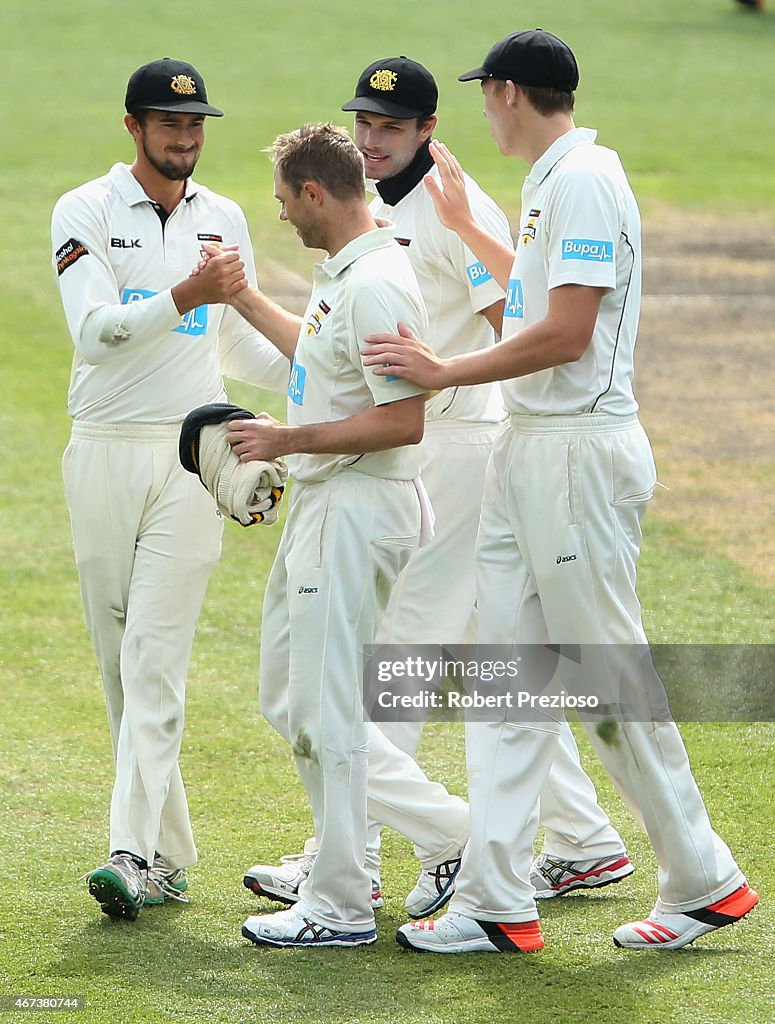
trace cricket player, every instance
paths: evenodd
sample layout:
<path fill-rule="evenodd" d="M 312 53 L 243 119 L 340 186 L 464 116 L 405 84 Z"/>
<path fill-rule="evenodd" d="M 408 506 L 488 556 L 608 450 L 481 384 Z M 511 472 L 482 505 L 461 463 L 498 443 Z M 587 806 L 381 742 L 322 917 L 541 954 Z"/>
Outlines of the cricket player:
<path fill-rule="evenodd" d="M 366 174 L 376 195 L 369 206 L 373 217 L 392 222 L 394 235 L 411 262 L 428 310 L 430 343 L 441 358 L 488 350 L 495 343 L 503 321 L 505 291 L 459 235 L 440 221 L 424 178 L 440 181 L 429 147 L 437 122 L 438 87 L 428 68 L 404 55 L 374 60 L 359 76 L 354 95 L 342 108 L 355 113 L 353 140 L 363 156 Z M 426 402 L 425 434 L 418 448 L 422 473 L 436 516 L 433 541 L 413 553 L 394 588 L 377 632 L 377 644 L 392 645 L 391 657 L 400 658 L 400 646 L 417 644 L 452 645 L 475 641 L 475 550 L 486 467 L 504 413 L 499 391 L 490 383 L 441 389 Z M 597 803 L 594 787 L 581 768 L 572 733 L 566 723 L 541 803 L 541 822 L 546 827 L 544 849 L 531 871 L 531 880 L 543 899 L 580 889 L 592 890 L 622 879 L 634 871 L 621 838 Z M 292 903 L 315 858 L 315 839 L 306 841 L 304 854 L 287 855 L 279 865 L 253 865 L 245 875 L 245 885 L 259 895 Z M 441 908 L 451 897 L 460 859 L 422 872 L 405 902 L 408 915 L 423 919 Z M 509 248 L 513 248 L 507 217 L 470 176 L 464 174 L 464 187 L 471 215 L 478 226 Z M 424 723 L 405 719 L 378 723 L 381 729 L 400 749 L 415 755 Z M 366 864 L 371 875 L 374 906 L 382 906 L 379 824 L 370 822 Z"/>
<path fill-rule="evenodd" d="M 225 399 L 222 373 L 281 391 L 287 386 L 289 361 L 226 304 L 235 291 L 256 280 L 247 225 L 239 206 L 191 179 L 204 143 L 205 118 L 223 116 L 208 100 L 202 76 L 187 62 L 165 58 L 140 67 L 129 79 L 124 123 L 136 147 L 133 164 L 116 163 L 106 175 L 65 194 L 56 204 L 52 221 L 53 264 L 75 349 L 68 401 L 74 427 L 62 464 L 86 621 L 103 680 L 115 760 L 107 862 L 89 874 L 89 890 L 108 916 L 135 919 L 142 906 L 186 897 L 186 869 L 197 857 L 178 760 L 182 739 L 186 674 L 195 628 L 209 575 L 220 553 L 222 523 L 212 499 L 198 481 L 178 464 L 177 445 L 181 422 L 192 407 Z M 204 244 L 239 246 L 241 252 L 219 252 L 198 277 L 189 277 Z"/>
<path fill-rule="evenodd" d="M 643 515 L 657 478 L 650 446 L 637 417 L 632 388 L 633 356 L 640 305 L 641 248 L 639 211 L 617 154 L 596 144 L 594 131 L 575 127 L 572 114 L 579 69 L 570 48 L 554 35 L 538 29 L 511 34 L 493 45 L 482 65 L 459 78 L 481 81 L 485 113 L 501 153 L 524 158 L 531 168 L 524 185 L 516 255 L 481 229 L 469 213 L 460 165 L 442 145 L 432 147 L 444 190 L 430 184 L 441 219 L 456 230 L 507 292 L 502 343 L 482 352 L 442 359 L 409 336 L 373 338 L 366 360 L 376 375 L 399 375 L 431 390 L 500 379 L 509 419 L 496 442 L 488 470 L 477 551 L 480 643 L 573 644 L 604 670 L 594 682 L 609 701 L 637 707 L 645 700 L 643 659 L 633 654 L 647 646 L 635 586 Z M 561 711 L 467 724 L 471 837 L 447 914 L 437 921 L 403 925 L 397 937 L 401 946 L 438 952 L 537 950 L 544 945 L 529 873 L 539 800 L 561 732 Z M 658 900 L 648 918 L 619 926 L 613 936 L 616 946 L 633 949 L 678 949 L 704 934 L 739 920 L 759 902 L 725 844 L 713 831 L 676 726 L 663 707 L 651 716 L 620 717 L 610 732 L 587 729 L 607 770 L 645 825 L 659 864 Z M 604 674 L 616 662 L 619 679 Z"/>
<path fill-rule="evenodd" d="M 282 219 L 293 225 L 305 246 L 324 249 L 328 255 L 315 269 L 312 294 L 304 317 L 293 316 L 252 287 L 234 296 L 235 306 L 292 360 L 287 425 L 263 413 L 254 420 L 233 421 L 228 438 L 242 460 L 285 457 L 295 481 L 286 527 L 267 586 L 262 621 L 260 707 L 271 724 L 289 740 L 312 807 L 319 852 L 293 906 L 278 913 L 250 916 L 242 934 L 257 944 L 281 947 L 362 945 L 376 941 L 371 881 L 364 864 L 367 812 L 403 832 L 426 851 L 425 868 L 459 857 L 468 835 L 466 804 L 425 778 L 415 762 L 364 720 L 361 691 L 363 647 L 372 643 L 392 586 L 422 536 L 429 507 L 419 477 L 418 443 L 423 436 L 425 404 L 424 390 L 399 379 L 377 379 L 363 368 L 360 349 L 366 336 L 404 319 L 427 331 L 427 315 L 411 264 L 388 228 L 377 226 L 365 202 L 363 159 L 343 128 L 311 124 L 277 138 L 273 146 L 275 192 Z"/>

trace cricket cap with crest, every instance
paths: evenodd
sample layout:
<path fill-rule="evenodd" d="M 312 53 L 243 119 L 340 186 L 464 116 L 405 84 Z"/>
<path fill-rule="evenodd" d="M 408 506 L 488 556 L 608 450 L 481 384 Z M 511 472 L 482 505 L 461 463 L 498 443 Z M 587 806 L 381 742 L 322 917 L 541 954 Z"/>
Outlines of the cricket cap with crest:
<path fill-rule="evenodd" d="M 407 119 L 434 114 L 437 106 L 438 90 L 434 78 L 424 66 L 404 56 L 381 59 L 369 65 L 359 77 L 354 98 L 343 105 L 341 110 L 370 112 L 399 119 Z"/>
<path fill-rule="evenodd" d="M 208 103 L 207 94 L 203 78 L 190 63 L 165 57 L 142 66 L 133 73 L 128 82 L 125 104 L 127 112 L 134 114 L 147 109 L 184 113 L 199 114 L 218 117 L 223 115 L 222 111 Z"/>

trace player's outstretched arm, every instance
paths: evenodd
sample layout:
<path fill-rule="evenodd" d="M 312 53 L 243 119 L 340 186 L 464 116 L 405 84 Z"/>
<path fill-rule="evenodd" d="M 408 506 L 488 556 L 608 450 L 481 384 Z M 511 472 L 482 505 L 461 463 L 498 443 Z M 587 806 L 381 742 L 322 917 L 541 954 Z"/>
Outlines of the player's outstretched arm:
<path fill-rule="evenodd" d="M 244 287 L 234 290 L 229 302 L 243 318 L 274 344 L 277 349 L 291 361 L 293 357 L 302 320 L 270 299 L 246 280 Z M 238 245 L 220 247 L 204 243 L 202 247 L 202 258 L 192 272 L 191 279 L 194 281 L 205 272 L 211 262 L 221 259 L 224 253 L 238 251 Z"/>
<path fill-rule="evenodd" d="M 434 203 L 438 217 L 445 227 L 456 232 L 468 248 L 474 253 L 505 291 L 508 287 L 508 282 L 514 259 L 513 249 L 494 237 L 476 222 L 472 214 L 466 192 L 464 172 L 458 160 L 443 143 L 432 141 L 429 148 L 438 169 L 442 188 L 431 175 L 426 175 L 424 183 Z"/>
<path fill-rule="evenodd" d="M 272 300 L 257 288 L 250 286 L 233 295 L 232 305 L 248 322 L 272 342 L 289 360 L 293 360 L 302 320 Z"/>
<path fill-rule="evenodd" d="M 378 376 L 395 376 L 404 378 L 428 390 L 485 383 L 515 378 L 580 359 L 590 344 L 605 288 L 568 284 L 550 290 L 547 317 L 486 349 L 445 360 L 439 359 L 426 345 L 399 323 L 399 335 L 378 334 L 367 336 L 362 351 L 364 365 L 372 367 L 372 372 Z"/>
<path fill-rule="evenodd" d="M 242 461 L 269 460 L 292 454 L 333 454 L 354 455 L 419 443 L 423 436 L 425 411 L 425 395 L 419 395 L 373 407 L 342 420 L 302 425 L 289 425 L 281 423 L 266 413 L 262 413 L 253 420 L 236 420 L 230 422 L 227 438 L 233 450 Z"/>

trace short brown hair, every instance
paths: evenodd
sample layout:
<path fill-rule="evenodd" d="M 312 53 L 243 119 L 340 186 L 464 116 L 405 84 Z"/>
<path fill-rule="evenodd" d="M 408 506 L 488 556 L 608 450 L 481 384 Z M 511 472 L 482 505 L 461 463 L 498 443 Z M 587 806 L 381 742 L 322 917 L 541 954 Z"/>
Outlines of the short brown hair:
<path fill-rule="evenodd" d="M 558 113 L 573 113 L 575 93 L 548 87 L 541 86 L 519 85 L 529 102 L 538 113 L 544 116 L 548 116 Z"/>
<path fill-rule="evenodd" d="M 284 181 L 299 195 L 305 181 L 316 181 L 334 197 L 341 200 L 363 197 L 365 193 L 365 176 L 362 156 L 352 141 L 346 129 L 328 122 L 319 124 L 308 123 L 293 131 L 279 135 L 267 150 Z"/>

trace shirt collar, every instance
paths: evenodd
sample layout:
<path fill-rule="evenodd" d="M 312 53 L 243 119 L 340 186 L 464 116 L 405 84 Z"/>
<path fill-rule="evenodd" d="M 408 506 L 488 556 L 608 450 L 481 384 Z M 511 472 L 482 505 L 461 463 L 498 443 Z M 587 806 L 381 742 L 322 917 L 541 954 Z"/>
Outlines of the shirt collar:
<path fill-rule="evenodd" d="M 109 178 L 127 205 L 132 206 L 145 202 L 153 202 L 145 192 L 141 185 L 131 172 L 129 165 L 122 163 L 116 163 L 109 172 Z M 188 202 L 202 187 L 191 179 L 186 180 L 184 200 Z"/>
<path fill-rule="evenodd" d="M 395 244 L 394 235 L 394 227 L 391 223 L 389 226 L 379 228 L 363 233 L 350 241 L 332 257 L 327 258 L 316 266 L 324 273 L 333 280 L 360 257 L 370 252 Z"/>
<path fill-rule="evenodd" d="M 556 164 L 571 150 L 577 146 L 586 143 L 593 143 L 597 136 L 597 131 L 585 128 L 574 128 L 559 137 L 541 156 L 533 165 L 527 179 L 531 184 L 538 185 L 545 179 Z"/>

